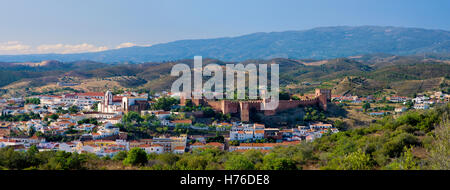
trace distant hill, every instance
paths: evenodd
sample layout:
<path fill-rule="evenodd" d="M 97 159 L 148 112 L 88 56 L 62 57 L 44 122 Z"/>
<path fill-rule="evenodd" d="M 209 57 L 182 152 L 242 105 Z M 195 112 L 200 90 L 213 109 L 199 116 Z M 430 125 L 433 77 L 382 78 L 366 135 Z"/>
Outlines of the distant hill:
<path fill-rule="evenodd" d="M 191 59 L 196 55 L 228 61 L 241 61 L 251 59 L 289 58 L 296 59 L 326 59 L 367 54 L 384 54 L 409 55 L 427 53 L 450 53 L 450 32 L 442 30 L 433 30 L 413 28 L 370 26 L 362 26 L 356 27 L 341 26 L 337 27 L 322 27 L 309 30 L 262 33 L 257 33 L 235 37 L 230 37 L 210 39 L 188 40 L 183 40 L 146 47 L 133 47 L 90 53 L 68 54 L 11 55 L 0 55 L 0 62 L 39 62 L 45 60 L 57 60 L 65 62 L 83 60 L 87 60 L 110 63 L 115 62 L 134 62 L 167 61 L 185 59 Z"/>
<path fill-rule="evenodd" d="M 316 88 L 325 88 L 332 89 L 333 94 L 376 95 L 384 96 L 394 94 L 405 96 L 411 96 L 417 93 L 440 89 L 450 93 L 450 63 L 443 54 L 444 59 L 438 59 L 419 56 L 403 56 L 374 54 L 350 57 L 320 60 L 294 59 L 277 58 L 266 60 L 246 60 L 241 63 L 271 64 L 276 62 L 280 67 L 280 87 L 292 93 L 310 93 Z M 185 63 L 192 66 L 193 60 L 187 59 L 170 62 L 151 62 L 139 64 L 108 64 L 88 61 L 68 62 L 49 61 L 36 63 L 0 63 L 0 88 L 1 92 L 16 96 L 46 92 L 60 92 L 65 89 L 69 89 L 63 86 L 56 86 L 57 82 L 64 82 L 80 84 L 69 87 L 79 91 L 99 91 L 120 88 L 151 91 L 169 90 L 176 77 L 169 76 L 172 66 L 178 63 Z M 215 59 L 204 59 L 203 64 L 214 63 L 221 65 L 234 62 L 226 62 Z"/>
<path fill-rule="evenodd" d="M 69 71 L 73 72 L 91 70 L 108 67 L 109 66 L 114 66 L 114 65 L 96 62 L 89 61 L 85 61 L 67 62 L 65 63 L 57 61 L 51 60 L 50 61 L 34 62 L 26 62 L 22 63 L 18 62 L 0 62 L 0 87 L 22 79 L 36 80 L 43 77 L 51 77 L 56 78 L 52 81 L 58 81 L 57 78 Z"/>

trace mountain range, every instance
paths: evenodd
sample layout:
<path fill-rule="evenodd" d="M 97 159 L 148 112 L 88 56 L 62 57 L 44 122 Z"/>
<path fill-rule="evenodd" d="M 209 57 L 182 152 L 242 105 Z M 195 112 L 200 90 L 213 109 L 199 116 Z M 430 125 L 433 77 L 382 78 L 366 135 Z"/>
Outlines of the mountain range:
<path fill-rule="evenodd" d="M 212 58 L 227 61 L 242 61 L 250 59 L 266 59 L 279 58 L 302 59 L 327 59 L 359 55 L 380 53 L 400 55 L 413 55 L 429 53 L 437 54 L 444 53 L 450 53 L 450 32 L 443 30 L 381 26 L 359 26 L 355 27 L 345 26 L 338 26 L 334 27 L 323 27 L 300 31 L 293 31 L 262 33 L 256 33 L 235 37 L 228 37 L 209 39 L 183 40 L 143 47 L 137 46 L 98 52 L 69 54 L 0 55 L 0 62 L 38 62 L 48 60 L 56 60 L 64 62 L 87 60 L 107 63 L 130 62 L 154 62 L 171 61 L 183 59 L 192 59 L 195 55 L 200 55 L 206 58 Z"/>

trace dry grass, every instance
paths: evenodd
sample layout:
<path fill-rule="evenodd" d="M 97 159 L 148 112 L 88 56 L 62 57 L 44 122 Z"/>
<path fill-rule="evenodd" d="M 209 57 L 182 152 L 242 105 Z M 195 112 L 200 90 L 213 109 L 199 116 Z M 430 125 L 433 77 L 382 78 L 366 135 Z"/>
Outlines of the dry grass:
<path fill-rule="evenodd" d="M 409 96 L 415 93 L 419 93 L 421 92 L 428 91 L 439 88 L 439 86 L 443 81 L 444 80 L 441 76 L 441 78 L 436 78 L 424 80 L 413 80 L 403 81 L 392 83 L 391 87 L 396 91 L 398 95 L 403 96 Z"/>
<path fill-rule="evenodd" d="M 125 88 L 117 81 L 117 77 L 110 77 L 112 78 L 97 79 L 99 78 L 82 79 L 76 78 L 71 82 L 76 82 L 81 84 L 74 86 L 67 86 L 73 89 L 81 91 L 105 91 L 111 89 L 121 89 Z M 61 90 L 67 87 L 59 86 L 55 83 L 51 83 L 46 85 L 35 87 L 30 87 L 31 80 L 24 80 L 16 82 L 2 88 L 9 91 L 3 96 L 7 97 L 11 97 L 24 96 L 28 95 L 31 91 L 34 92 L 42 93 L 50 91 Z M 26 90 L 28 87 L 29 91 Z"/>

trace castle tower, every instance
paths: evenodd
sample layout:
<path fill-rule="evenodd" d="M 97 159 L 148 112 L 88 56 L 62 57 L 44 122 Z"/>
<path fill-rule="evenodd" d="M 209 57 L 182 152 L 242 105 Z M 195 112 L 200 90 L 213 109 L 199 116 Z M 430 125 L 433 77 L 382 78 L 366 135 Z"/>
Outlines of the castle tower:
<path fill-rule="evenodd" d="M 249 104 L 246 102 L 240 102 L 240 117 L 241 121 L 246 122 L 248 122 L 250 118 L 249 117 Z"/>
<path fill-rule="evenodd" d="M 327 103 L 330 99 L 331 101 L 331 90 L 329 89 L 315 89 L 315 95 L 318 100 L 319 105 L 323 110 L 327 111 Z"/>
<path fill-rule="evenodd" d="M 331 90 L 329 89 L 315 89 L 315 96 L 318 97 L 322 95 L 324 95 L 325 96 L 327 100 L 331 100 Z"/>
<path fill-rule="evenodd" d="M 182 106 L 185 106 L 186 104 L 186 94 L 185 93 L 181 93 L 180 96 L 180 104 L 178 105 Z"/>
<path fill-rule="evenodd" d="M 318 97 L 319 105 L 324 111 L 327 111 L 327 104 L 328 100 L 326 95 L 323 94 Z"/>

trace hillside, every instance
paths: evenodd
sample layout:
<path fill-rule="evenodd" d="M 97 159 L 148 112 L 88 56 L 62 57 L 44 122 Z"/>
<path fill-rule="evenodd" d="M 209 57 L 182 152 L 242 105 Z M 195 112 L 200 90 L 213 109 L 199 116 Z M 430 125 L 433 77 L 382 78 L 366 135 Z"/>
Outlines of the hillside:
<path fill-rule="evenodd" d="M 245 64 L 249 63 L 264 64 L 276 63 L 280 65 L 280 84 L 282 88 L 294 93 L 311 93 L 314 88 L 328 88 L 333 90 L 333 94 L 378 95 L 386 95 L 395 94 L 405 96 L 412 96 L 413 94 L 432 90 L 440 90 L 448 91 L 450 87 L 450 65 L 448 61 L 417 56 L 392 56 L 381 58 L 377 55 L 364 55 L 359 57 L 318 60 L 300 60 L 279 58 L 267 60 L 249 60 L 242 62 Z M 140 64 L 118 64 L 114 65 L 95 62 L 84 61 L 67 63 L 57 62 L 46 65 L 29 63 L 25 64 L 1 64 L 0 89 L 7 90 L 6 95 L 11 96 L 17 96 L 29 94 L 52 92 L 61 92 L 65 90 L 90 91 L 120 88 L 150 91 L 170 90 L 171 84 L 177 78 L 169 76 L 172 66 L 178 63 L 185 63 L 192 66 L 193 59 L 170 62 L 152 62 Z M 234 62 L 225 62 L 214 59 L 204 59 L 204 64 L 215 63 L 222 65 Z M 57 82 L 75 83 L 79 85 L 67 87 L 57 86 Z"/>
<path fill-rule="evenodd" d="M 0 56 L 0 62 L 38 62 L 51 59 L 66 62 L 82 60 L 89 60 L 108 63 L 115 62 L 140 62 L 190 59 L 197 55 L 229 61 L 242 61 L 250 59 L 290 58 L 295 59 L 326 59 L 367 54 L 385 54 L 406 55 L 432 53 L 437 56 L 441 53 L 450 53 L 450 32 L 442 30 L 432 30 L 416 28 L 387 27 L 375 26 L 360 26 L 356 27 L 340 26 L 338 27 L 324 27 L 307 30 L 263 33 L 256 33 L 235 37 L 229 37 L 210 39 L 184 40 L 144 47 L 132 47 L 92 53 L 64 54 L 13 55 L 6 55 Z"/>

